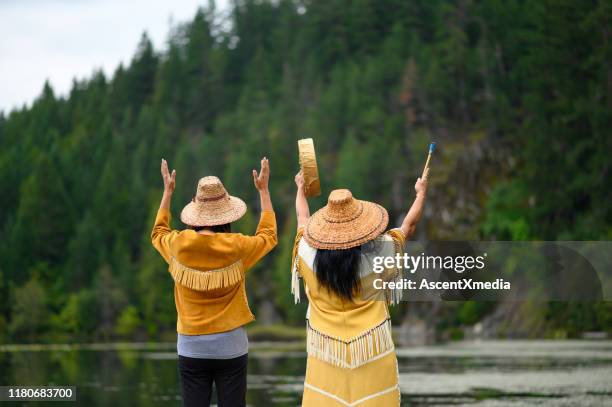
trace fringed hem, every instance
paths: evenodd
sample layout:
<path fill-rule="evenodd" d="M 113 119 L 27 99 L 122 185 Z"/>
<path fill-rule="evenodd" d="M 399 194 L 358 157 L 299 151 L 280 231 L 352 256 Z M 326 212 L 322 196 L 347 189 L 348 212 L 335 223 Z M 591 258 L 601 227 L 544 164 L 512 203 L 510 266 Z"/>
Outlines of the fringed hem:
<path fill-rule="evenodd" d="M 391 320 L 386 320 L 349 341 L 345 341 L 322 333 L 313 328 L 307 319 L 307 351 L 308 355 L 319 359 L 342 368 L 353 369 L 363 365 L 380 357 L 394 350 L 394 345 L 391 330 Z"/>
<path fill-rule="evenodd" d="M 186 287 L 199 291 L 205 291 L 228 287 L 239 283 L 244 277 L 244 268 L 241 260 L 238 261 L 224 268 L 207 271 L 202 271 L 187 267 L 180 263 L 176 258 L 172 257 L 169 268 L 169 270 L 175 282 Z"/>

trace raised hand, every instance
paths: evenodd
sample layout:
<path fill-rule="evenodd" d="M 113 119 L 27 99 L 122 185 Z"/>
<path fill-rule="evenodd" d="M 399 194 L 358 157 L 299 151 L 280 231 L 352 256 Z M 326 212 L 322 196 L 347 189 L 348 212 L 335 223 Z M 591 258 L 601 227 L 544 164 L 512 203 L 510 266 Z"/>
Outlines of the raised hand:
<path fill-rule="evenodd" d="M 164 191 L 171 194 L 174 192 L 175 186 L 176 174 L 176 170 L 174 170 L 170 173 L 168 168 L 168 164 L 166 160 L 162 158 L 161 163 L 161 174 L 163 179 L 164 185 Z"/>
<path fill-rule="evenodd" d="M 254 168 L 253 173 L 253 179 L 256 189 L 260 191 L 268 189 L 269 177 L 270 174 L 269 161 L 265 156 L 261 161 L 261 168 L 259 174 L 257 172 Z"/>
<path fill-rule="evenodd" d="M 415 184 L 416 197 L 405 218 L 404 219 L 400 228 L 406 239 L 410 238 L 415 234 L 416 226 L 422 216 L 428 183 L 429 168 L 426 168 L 422 178 L 418 178 Z"/>
<path fill-rule="evenodd" d="M 295 181 L 297 188 L 295 205 L 296 205 L 297 224 L 298 228 L 305 226 L 308 221 L 310 215 L 308 202 L 305 193 L 305 182 L 303 172 L 299 171 L 295 177 Z"/>
<path fill-rule="evenodd" d="M 428 177 L 430 169 L 429 167 L 425 170 L 423 178 L 418 178 L 415 184 L 415 190 L 417 194 L 417 195 L 426 193 L 428 182 Z"/>
<path fill-rule="evenodd" d="M 295 176 L 295 182 L 298 189 L 298 191 L 303 191 L 304 189 L 305 182 L 304 179 L 303 171 L 300 170 Z"/>

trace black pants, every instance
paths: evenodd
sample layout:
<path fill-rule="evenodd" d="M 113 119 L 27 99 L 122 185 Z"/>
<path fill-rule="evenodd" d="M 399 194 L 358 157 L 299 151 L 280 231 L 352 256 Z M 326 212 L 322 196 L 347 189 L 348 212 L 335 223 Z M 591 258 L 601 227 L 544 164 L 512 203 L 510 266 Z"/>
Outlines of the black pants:
<path fill-rule="evenodd" d="M 246 383 L 248 354 L 232 359 L 201 359 L 186 357 L 179 355 L 179 368 L 183 401 L 183 405 L 187 407 L 195 407 L 210 406 L 213 381 L 216 386 L 219 407 L 240 407 L 246 405 Z"/>

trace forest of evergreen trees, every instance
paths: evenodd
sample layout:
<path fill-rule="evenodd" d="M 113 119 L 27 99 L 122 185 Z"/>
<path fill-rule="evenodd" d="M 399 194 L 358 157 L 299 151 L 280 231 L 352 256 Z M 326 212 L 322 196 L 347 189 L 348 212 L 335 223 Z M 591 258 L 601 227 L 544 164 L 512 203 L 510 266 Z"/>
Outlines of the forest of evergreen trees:
<path fill-rule="evenodd" d="M 242 197 L 251 209 L 235 229 L 252 234 L 258 218 L 258 201 L 250 173 L 264 155 L 271 159 L 271 188 L 281 236 L 279 246 L 248 278 L 249 296 L 259 323 L 302 324 L 306 305 L 294 306 L 289 290 L 289 261 L 295 228 L 293 176 L 297 170 L 296 139 L 314 137 L 317 148 L 324 196 L 311 201 L 311 209 L 320 207 L 331 188 L 348 186 L 358 198 L 377 201 L 387 208 L 394 223 L 407 209 L 431 139 L 440 145 L 433 162 L 428 206 L 417 237 L 423 239 L 576 240 L 612 240 L 612 160 L 612 3 L 604 0 L 484 0 L 277 0 L 235 0 L 229 12 L 219 13 L 211 4 L 199 10 L 192 21 L 173 27 L 165 47 L 156 51 L 145 33 L 129 65 L 119 66 L 110 78 L 97 71 L 87 80 L 75 81 L 69 94 L 60 96 L 47 84 L 32 105 L 0 114 L 0 338 L 0 342 L 89 341 L 168 338 L 176 325 L 172 281 L 160 256 L 151 247 L 149 235 L 162 191 L 159 162 L 163 156 L 178 173 L 173 209 L 177 229 L 179 209 L 192 197 L 199 176 L 218 174 L 232 194 Z M 536 335 L 574 336 L 589 330 L 612 330 L 611 303 L 553 303 L 540 306 Z M 468 302 L 448 304 L 437 311 L 436 328 L 443 331 L 475 323 L 493 308 Z M 399 322 L 410 305 L 404 303 L 394 316 Z"/>

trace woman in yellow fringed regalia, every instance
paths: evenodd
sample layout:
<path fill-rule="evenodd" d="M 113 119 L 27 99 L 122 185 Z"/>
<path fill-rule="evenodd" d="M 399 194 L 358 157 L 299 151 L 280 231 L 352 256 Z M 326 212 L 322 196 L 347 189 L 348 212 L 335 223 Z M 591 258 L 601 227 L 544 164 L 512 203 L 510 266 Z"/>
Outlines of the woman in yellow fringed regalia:
<path fill-rule="evenodd" d="M 161 170 L 164 185 L 164 191 L 151 236 L 153 245 L 169 265 L 168 269 L 175 282 L 174 293 L 177 315 L 177 347 L 183 402 L 184 406 L 210 406 L 213 382 L 216 387 L 219 406 L 241 407 L 246 405 L 247 366 L 248 340 L 243 326 L 255 319 L 248 305 L 245 287 L 246 272 L 277 245 L 277 227 L 268 188 L 269 172 L 269 161 L 264 157 L 259 174 L 253 169 L 253 181 L 260 195 L 261 215 L 258 227 L 254 237 L 231 232 L 231 223 L 242 217 L 246 211 L 246 204 L 239 198 L 229 195 L 221 181 L 212 175 L 199 180 L 195 196 L 182 210 L 180 218 L 187 228 L 179 231 L 170 229 L 170 203 L 175 184 L 176 171 L 170 172 L 166 161 L 162 159 Z"/>
<path fill-rule="evenodd" d="M 326 206 L 310 216 L 304 188 L 304 176 L 300 170 L 295 179 L 297 187 L 296 204 L 298 228 L 293 251 L 292 274 L 292 291 L 298 303 L 300 295 L 299 278 L 303 280 L 309 303 L 307 315 L 307 363 L 302 406 L 400 406 L 397 360 L 392 336 L 388 305 L 397 303 L 400 291 L 372 293 L 372 280 L 379 277 L 390 280 L 402 278 L 398 270 L 386 269 L 380 274 L 373 274 L 373 256 L 393 256 L 403 252 L 404 241 L 413 235 L 423 209 L 427 186 L 428 168 L 423 175 L 415 184 L 416 198 L 400 227 L 385 232 L 388 224 L 388 213 L 383 207 L 374 203 L 355 199 L 349 190 L 343 189 L 331 191 Z"/>

